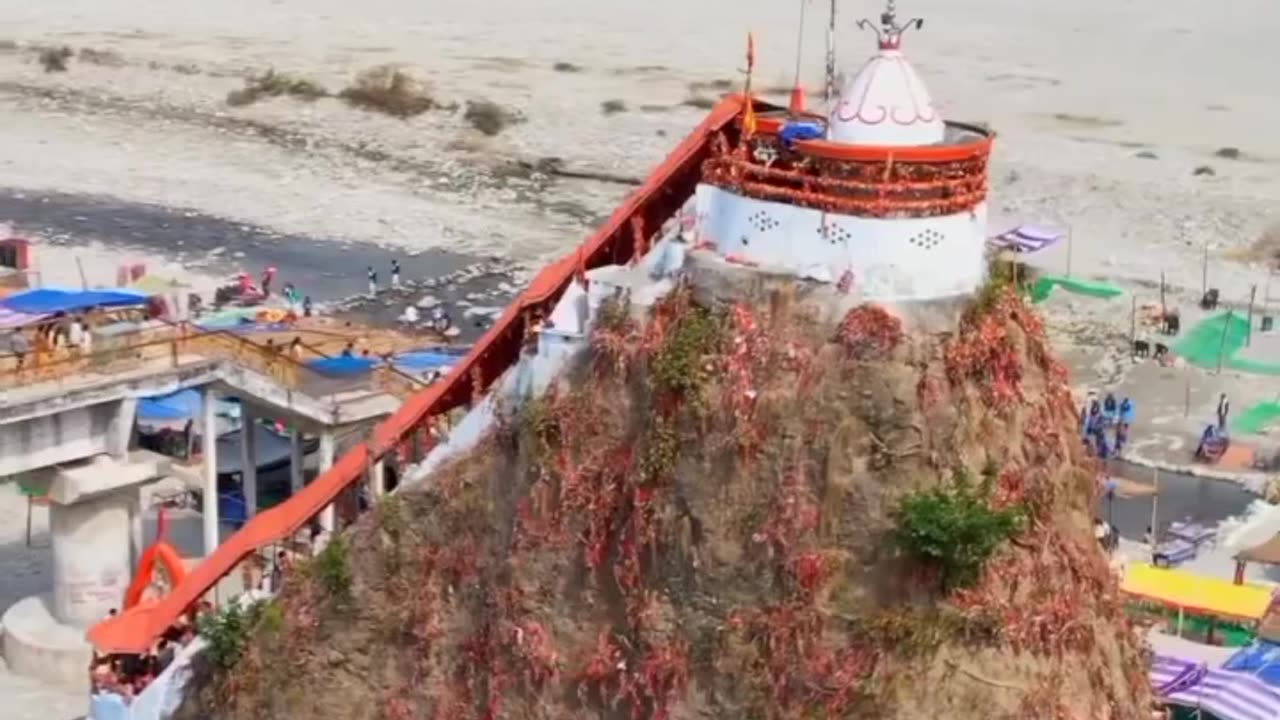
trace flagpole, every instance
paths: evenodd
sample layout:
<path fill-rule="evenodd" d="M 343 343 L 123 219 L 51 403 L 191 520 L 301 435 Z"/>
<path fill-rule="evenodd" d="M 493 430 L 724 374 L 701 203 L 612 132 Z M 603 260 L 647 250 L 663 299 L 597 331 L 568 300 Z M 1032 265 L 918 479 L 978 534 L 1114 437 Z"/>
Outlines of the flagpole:
<path fill-rule="evenodd" d="M 743 137 L 750 137 L 754 134 L 756 127 L 756 121 L 754 109 L 754 104 L 751 93 L 752 77 L 755 59 L 754 33 L 748 33 L 746 77 L 744 92 L 743 121 Z"/>
<path fill-rule="evenodd" d="M 826 89 L 826 101 L 829 110 L 835 98 L 836 54 L 835 38 L 836 18 L 836 0 L 830 0 L 829 24 L 827 38 Z"/>
<path fill-rule="evenodd" d="M 795 65 L 794 82 L 793 87 L 798 87 L 800 83 L 803 48 L 805 19 L 806 13 L 806 6 L 809 0 L 800 0 L 800 12 Z"/>

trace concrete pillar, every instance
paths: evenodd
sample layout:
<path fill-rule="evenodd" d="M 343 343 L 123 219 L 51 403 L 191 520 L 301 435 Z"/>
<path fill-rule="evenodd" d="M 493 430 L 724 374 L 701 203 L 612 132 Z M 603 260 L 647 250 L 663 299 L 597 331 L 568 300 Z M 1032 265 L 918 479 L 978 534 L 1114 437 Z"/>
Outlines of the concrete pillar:
<path fill-rule="evenodd" d="M 319 464 L 319 472 L 322 474 L 328 471 L 334 463 L 336 448 L 336 442 L 331 430 L 326 429 L 321 435 L 319 451 L 320 455 Z M 331 502 L 320 513 L 320 523 L 323 530 L 328 533 L 332 533 L 336 527 L 334 506 Z"/>
<path fill-rule="evenodd" d="M 303 447 L 304 435 L 295 427 L 290 433 L 291 449 L 291 493 L 296 494 L 304 487 L 304 460 Z"/>
<path fill-rule="evenodd" d="M 241 470 L 242 488 L 246 509 L 246 517 L 250 519 L 256 515 L 258 503 L 256 468 L 256 419 L 250 407 L 242 401 L 241 420 Z"/>
<path fill-rule="evenodd" d="M 218 547 L 220 540 L 219 525 L 217 479 L 216 394 L 211 387 L 205 387 L 203 395 L 202 445 L 204 485 L 202 505 L 204 549 L 206 555 L 210 554 Z"/>
<path fill-rule="evenodd" d="M 144 550 L 144 529 L 143 525 L 144 513 L 141 489 L 135 489 L 130 500 L 129 514 L 130 534 L 130 568 L 137 568 L 141 555 Z"/>
<path fill-rule="evenodd" d="M 54 615 L 60 622 L 78 627 L 88 627 L 106 618 L 110 610 L 119 609 L 131 578 L 130 551 L 130 514 L 135 501 L 128 492 L 117 492 L 67 505 L 52 502 L 50 509 L 50 529 L 54 579 Z"/>
<path fill-rule="evenodd" d="M 379 503 L 385 494 L 385 459 L 380 458 L 370 467 L 369 476 L 369 493 L 370 503 L 373 504 Z"/>
<path fill-rule="evenodd" d="M 137 402 L 137 398 L 127 398 L 114 404 L 105 439 L 104 448 L 106 453 L 118 459 L 123 458 L 127 455 L 135 426 Z"/>

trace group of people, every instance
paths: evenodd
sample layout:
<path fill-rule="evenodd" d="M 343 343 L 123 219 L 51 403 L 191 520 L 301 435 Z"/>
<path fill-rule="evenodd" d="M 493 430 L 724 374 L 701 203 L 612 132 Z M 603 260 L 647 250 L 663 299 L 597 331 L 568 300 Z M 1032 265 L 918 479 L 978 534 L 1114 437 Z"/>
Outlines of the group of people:
<path fill-rule="evenodd" d="M 254 296 L 260 294 L 264 300 L 271 296 L 273 282 L 278 270 L 273 266 L 269 266 L 263 271 L 260 287 L 254 287 L 251 276 L 243 272 L 238 275 L 240 296 Z M 296 288 L 292 282 L 286 282 L 283 287 L 281 294 L 293 312 L 300 312 L 305 317 L 310 317 L 313 312 L 313 303 L 310 296 L 305 296 Z"/>
<path fill-rule="evenodd" d="M 115 654 L 95 653 L 90 666 L 91 690 L 95 696 L 104 696 L 110 701 L 117 699 L 127 706 L 140 694 L 172 663 L 179 652 L 195 640 L 202 617 L 215 611 L 213 605 L 204 600 L 180 616 L 170 628 L 154 642 L 145 654 Z M 247 559 L 244 569 L 245 590 L 252 597 L 262 598 L 278 593 L 285 579 L 297 562 L 297 553 L 282 549 L 276 552 L 269 563 L 261 556 L 256 554 Z M 311 547 L 322 547 L 326 537 L 318 522 L 314 520 L 304 532 L 309 535 Z M 110 616 L 118 615 L 116 610 L 110 610 Z"/>
<path fill-rule="evenodd" d="M 266 340 L 266 346 L 267 350 L 278 354 L 286 354 L 295 361 L 301 361 L 303 357 L 303 353 L 304 347 L 300 336 L 295 336 L 287 345 L 283 343 L 277 345 L 272 337 Z"/>
<path fill-rule="evenodd" d="M 390 267 L 390 285 L 391 289 L 399 289 L 401 286 L 401 268 L 398 259 L 392 259 Z M 369 287 L 369 296 L 376 296 L 378 292 L 378 274 L 373 266 L 367 266 L 367 275 Z"/>
<path fill-rule="evenodd" d="M 1136 406 L 1128 396 L 1118 403 L 1114 394 L 1109 392 L 1101 403 L 1094 396 L 1081 413 L 1082 437 L 1086 446 L 1092 454 L 1101 459 L 1120 455 L 1127 441 L 1130 430 L 1136 416 Z"/>
<path fill-rule="evenodd" d="M 92 352 L 93 337 L 90 321 L 86 317 L 78 315 L 68 316 L 64 313 L 59 313 L 50 321 L 36 326 L 30 337 L 24 329 L 15 327 L 10 330 L 7 345 L 8 353 L 14 356 L 18 371 L 26 367 L 28 358 L 33 352 L 37 363 L 42 358 L 57 358 L 61 356 L 73 356 Z"/>
<path fill-rule="evenodd" d="M 213 611 L 212 605 L 206 601 L 184 613 L 144 654 L 94 654 L 90 668 L 91 690 L 95 696 L 114 696 L 127 705 L 152 683 L 173 661 L 178 652 L 195 640 L 200 617 Z M 114 617 L 118 611 L 112 610 L 110 615 Z"/>

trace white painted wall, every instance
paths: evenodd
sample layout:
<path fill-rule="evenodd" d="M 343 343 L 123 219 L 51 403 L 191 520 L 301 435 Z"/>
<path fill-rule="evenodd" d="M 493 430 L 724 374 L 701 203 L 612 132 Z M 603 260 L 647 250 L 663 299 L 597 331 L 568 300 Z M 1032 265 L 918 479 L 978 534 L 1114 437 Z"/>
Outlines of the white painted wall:
<path fill-rule="evenodd" d="M 971 293 L 983 282 L 985 272 L 986 204 L 980 204 L 972 213 L 926 218 L 881 219 L 822 213 L 818 210 L 748 198 L 702 183 L 696 193 L 699 238 L 712 242 L 721 254 L 739 256 L 769 266 L 791 270 L 798 275 L 837 279 L 848 269 L 853 269 L 856 290 L 867 300 L 886 301 L 931 300 Z"/>

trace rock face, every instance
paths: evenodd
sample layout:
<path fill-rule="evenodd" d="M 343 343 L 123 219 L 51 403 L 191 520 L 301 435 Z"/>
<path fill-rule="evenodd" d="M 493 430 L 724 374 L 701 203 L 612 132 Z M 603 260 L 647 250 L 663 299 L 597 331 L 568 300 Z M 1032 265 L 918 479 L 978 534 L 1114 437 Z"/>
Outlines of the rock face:
<path fill-rule="evenodd" d="M 429 488 L 403 493 L 375 511 L 286 583 L 280 607 L 269 609 L 232 671 L 206 672 L 182 711 L 189 717 L 238 718 L 913 718 L 1146 718 L 1150 701 L 1140 644 L 1122 614 L 1116 586 L 1090 531 L 1097 472 L 1081 454 L 1064 370 L 1047 352 L 1040 321 L 1010 293 L 990 289 L 967 311 L 958 333 L 914 334 L 878 307 L 856 307 L 834 328 L 808 318 L 783 293 L 707 309 L 679 288 L 638 325 L 621 309 L 606 308 L 593 334 L 591 357 L 552 393 L 512 414 L 475 452 L 439 473 Z M 1018 511 L 1019 529 L 964 583 L 941 583 L 941 569 L 898 542 L 904 500 L 964 477 L 985 478 L 979 495 L 990 508 Z"/>

